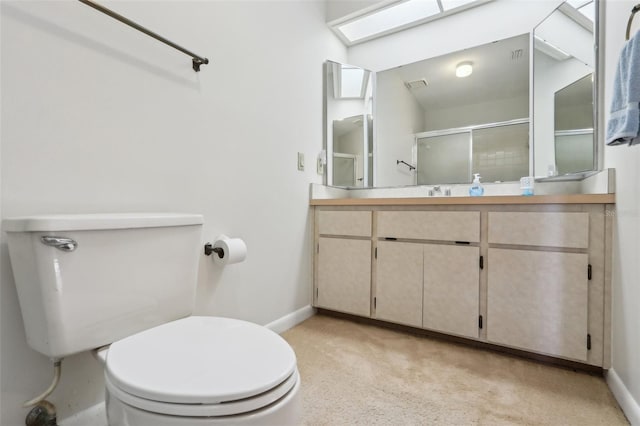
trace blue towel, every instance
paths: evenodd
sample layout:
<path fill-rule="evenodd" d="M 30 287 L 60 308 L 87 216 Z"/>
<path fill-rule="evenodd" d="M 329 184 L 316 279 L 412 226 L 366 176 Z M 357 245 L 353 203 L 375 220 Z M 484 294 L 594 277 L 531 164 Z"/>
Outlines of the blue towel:
<path fill-rule="evenodd" d="M 626 144 L 631 145 L 640 144 L 640 33 L 636 33 L 623 47 L 614 79 L 614 90 L 611 108 L 611 113 L 606 132 L 606 145 L 621 145 Z"/>

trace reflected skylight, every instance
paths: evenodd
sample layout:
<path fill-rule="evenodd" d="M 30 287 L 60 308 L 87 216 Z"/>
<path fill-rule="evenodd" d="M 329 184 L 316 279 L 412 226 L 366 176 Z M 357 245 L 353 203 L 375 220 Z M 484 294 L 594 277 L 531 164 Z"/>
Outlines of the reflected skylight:
<path fill-rule="evenodd" d="M 367 93 L 371 72 L 358 67 L 345 64 L 331 63 L 331 71 L 333 82 L 333 94 L 335 99 L 364 99 Z"/>
<path fill-rule="evenodd" d="M 364 70 L 360 68 L 347 66 L 342 65 L 342 70 L 341 76 L 340 97 L 343 98 L 358 98 L 362 96 L 364 81 Z"/>
<path fill-rule="evenodd" d="M 374 12 L 357 17 L 346 22 L 339 22 L 331 26 L 338 35 L 348 44 L 367 40 L 384 35 L 420 24 L 428 20 L 437 19 L 452 11 L 460 10 L 485 3 L 490 0 L 405 0 Z"/>

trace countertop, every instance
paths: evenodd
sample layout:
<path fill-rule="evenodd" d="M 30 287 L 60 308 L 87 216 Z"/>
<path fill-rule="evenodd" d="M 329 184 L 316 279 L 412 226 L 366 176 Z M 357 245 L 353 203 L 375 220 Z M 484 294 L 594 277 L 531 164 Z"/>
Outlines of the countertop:
<path fill-rule="evenodd" d="M 310 206 L 373 206 L 396 205 L 482 205 L 493 204 L 497 205 L 510 204 L 615 204 L 615 194 L 563 194 L 561 195 L 545 195 L 523 196 L 518 195 L 466 197 L 430 197 L 408 198 L 343 198 L 321 199 L 310 199 Z"/>

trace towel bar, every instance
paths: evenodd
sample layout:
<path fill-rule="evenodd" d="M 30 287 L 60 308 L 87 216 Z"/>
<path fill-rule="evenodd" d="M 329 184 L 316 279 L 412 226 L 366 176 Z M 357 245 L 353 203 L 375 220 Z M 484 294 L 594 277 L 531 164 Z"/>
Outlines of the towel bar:
<path fill-rule="evenodd" d="M 411 171 L 415 169 L 416 169 L 416 167 L 406 162 L 401 160 L 397 160 L 397 165 L 399 164 L 403 164 L 409 167 L 410 172 Z"/>
<path fill-rule="evenodd" d="M 208 64 L 209 62 L 208 58 L 197 55 L 148 29 L 125 17 L 91 0 L 79 0 L 80 2 L 97 10 L 143 33 L 177 50 L 191 57 L 192 59 L 192 67 L 196 72 L 200 72 L 200 66 Z"/>
<path fill-rule="evenodd" d="M 640 12 L 640 4 L 636 4 L 632 9 L 631 14 L 628 21 L 626 32 L 626 40 L 629 40 L 631 27 L 635 15 L 639 10 Z"/>

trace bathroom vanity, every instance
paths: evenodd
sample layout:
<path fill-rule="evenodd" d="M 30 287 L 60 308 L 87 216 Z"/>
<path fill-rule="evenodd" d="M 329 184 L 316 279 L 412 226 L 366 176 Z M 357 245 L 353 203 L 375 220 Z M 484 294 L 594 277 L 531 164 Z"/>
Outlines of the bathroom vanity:
<path fill-rule="evenodd" d="M 444 334 L 474 341 L 604 368 L 610 367 L 611 245 L 615 198 L 613 194 L 576 194 L 568 195 L 399 198 L 365 198 L 311 199 L 315 218 L 314 247 L 314 281 L 313 302 L 315 307 Z"/>

